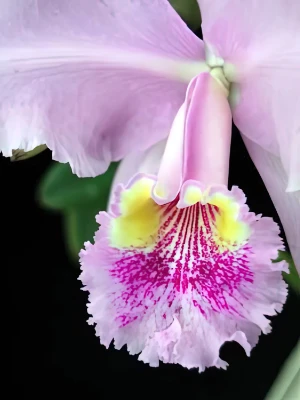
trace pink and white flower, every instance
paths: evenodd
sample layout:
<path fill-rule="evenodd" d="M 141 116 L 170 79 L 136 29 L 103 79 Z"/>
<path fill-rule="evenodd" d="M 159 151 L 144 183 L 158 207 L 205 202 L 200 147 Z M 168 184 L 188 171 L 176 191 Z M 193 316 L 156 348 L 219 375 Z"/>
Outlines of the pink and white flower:
<path fill-rule="evenodd" d="M 286 298 L 287 290 L 281 274 L 286 268 L 285 261 L 275 265 L 271 262 L 284 247 L 279 235 L 279 229 L 272 219 L 251 213 L 245 203 L 246 197 L 238 187 L 227 188 L 231 131 L 231 114 L 226 91 L 221 83 L 208 73 L 203 73 L 192 80 L 188 88 L 185 101 L 175 118 L 164 152 L 161 158 L 161 145 L 151 149 L 143 160 L 133 160 L 140 165 L 140 172 L 131 179 L 127 186 L 116 185 L 109 213 L 101 212 L 97 217 L 100 227 L 95 237 L 95 244 L 86 243 L 86 249 L 81 251 L 82 274 L 80 278 L 89 292 L 88 312 L 92 315 L 89 322 L 96 325 L 96 334 L 100 337 L 101 343 L 108 347 L 113 339 L 116 349 L 126 345 L 130 354 L 140 353 L 139 359 L 153 366 L 159 366 L 159 360 L 169 363 L 177 363 L 189 368 L 197 368 L 201 371 L 208 367 L 226 368 L 227 363 L 219 358 L 219 351 L 224 342 L 235 340 L 243 347 L 248 356 L 257 342 L 260 333 L 270 333 L 270 321 L 265 317 L 274 315 L 281 310 Z M 124 181 L 125 176 L 117 175 L 116 180 Z"/>

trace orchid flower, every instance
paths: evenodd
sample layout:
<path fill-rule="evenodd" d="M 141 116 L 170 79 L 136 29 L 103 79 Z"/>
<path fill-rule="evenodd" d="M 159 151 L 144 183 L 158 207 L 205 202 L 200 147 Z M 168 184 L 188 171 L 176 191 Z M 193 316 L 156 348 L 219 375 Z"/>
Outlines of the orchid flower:
<path fill-rule="evenodd" d="M 242 134 L 249 152 L 265 183 L 281 219 L 296 266 L 300 269 L 300 170 L 298 153 L 300 149 L 299 125 L 300 39 L 300 2 L 293 0 L 249 0 L 246 5 L 243 0 L 198 0 L 202 16 L 203 42 L 191 32 L 166 0 L 73 0 L 72 4 L 67 0 L 0 0 L 0 150 L 6 156 L 11 156 L 14 149 L 29 151 L 43 143 L 52 150 L 54 160 L 70 163 L 72 170 L 80 176 L 93 176 L 103 173 L 111 161 L 117 161 L 134 151 L 145 150 L 168 135 L 174 118 L 183 103 L 187 87 L 195 76 L 208 71 L 224 84 L 228 91 L 233 119 Z"/>
<path fill-rule="evenodd" d="M 190 31 L 166 0 L 143 1 L 139 0 L 75 0 L 71 3 L 67 0 L 2 0 L 0 15 L 0 105 L 0 148 L 4 155 L 11 156 L 13 149 L 28 150 L 45 143 L 58 161 L 69 162 L 74 172 L 81 176 L 92 176 L 104 172 L 111 160 L 119 160 L 134 151 L 145 151 L 168 136 L 167 143 L 156 173 L 135 175 L 125 187 L 118 187 L 109 214 L 99 214 L 100 229 L 95 238 L 95 245 L 88 244 L 81 256 L 83 267 L 82 279 L 90 293 L 90 310 L 102 342 L 107 345 L 114 339 L 116 348 L 126 343 L 131 354 L 141 352 L 140 359 L 156 366 L 160 360 L 203 369 L 209 366 L 226 367 L 219 357 L 219 348 L 226 340 L 237 340 L 249 354 L 261 331 L 269 333 L 269 322 L 263 315 L 275 315 L 285 301 L 286 289 L 281 277 L 285 264 L 272 265 L 271 260 L 283 247 L 278 228 L 272 220 L 251 214 L 245 204 L 245 197 L 240 189 L 227 187 L 231 116 L 242 133 L 248 150 L 264 181 L 281 218 L 296 265 L 300 265 L 300 173 L 298 153 L 299 145 L 300 4 L 294 0 L 257 1 L 226 0 L 222 1 L 198 0 L 202 16 L 203 42 Z"/>
<path fill-rule="evenodd" d="M 287 291 L 281 272 L 286 269 L 285 261 L 275 265 L 271 261 L 283 247 L 279 234 L 279 229 L 272 219 L 251 213 L 245 203 L 246 199 L 241 189 L 234 186 L 231 190 L 227 188 L 231 134 L 231 115 L 226 89 L 209 73 L 203 73 L 192 80 L 187 90 L 185 102 L 180 108 L 174 120 L 165 148 L 160 144 L 151 149 L 138 167 L 139 173 L 134 175 L 127 185 L 116 185 L 109 212 L 100 212 L 97 217 L 100 227 L 95 237 L 95 245 L 87 241 L 85 250 L 81 251 L 82 274 L 80 278 L 89 292 L 89 304 L 90 324 L 96 324 L 96 333 L 107 348 L 113 339 L 116 349 L 126 345 L 131 354 L 140 353 L 139 359 L 153 366 L 159 366 L 159 360 L 169 363 L 177 363 L 188 368 L 197 368 L 201 371 L 208 367 L 226 368 L 227 363 L 219 357 L 219 351 L 224 342 L 235 340 L 243 347 L 248 355 L 257 342 L 260 333 L 270 333 L 270 322 L 264 315 L 272 316 L 280 311 L 286 299 Z M 121 172 L 115 177 L 124 182 L 125 176 L 119 175 L 122 171 L 128 173 L 122 165 Z"/>

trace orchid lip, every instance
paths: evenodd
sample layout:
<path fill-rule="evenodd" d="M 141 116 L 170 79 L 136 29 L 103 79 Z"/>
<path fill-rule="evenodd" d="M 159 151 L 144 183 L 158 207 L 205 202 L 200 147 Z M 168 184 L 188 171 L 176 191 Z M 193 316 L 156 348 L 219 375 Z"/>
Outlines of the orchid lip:
<path fill-rule="evenodd" d="M 191 206 L 199 202 L 199 203 L 204 204 L 206 203 L 205 198 L 206 198 L 209 191 L 209 188 L 197 181 L 191 180 L 189 180 L 183 183 L 180 193 L 179 200 L 177 204 L 178 209 L 179 208 L 183 208 Z"/>
<path fill-rule="evenodd" d="M 126 345 L 130 354 L 140 354 L 139 360 L 157 367 L 160 360 L 167 363 L 176 363 L 188 368 L 197 368 L 202 372 L 207 366 L 225 367 L 226 363 L 219 358 L 219 351 L 224 342 L 236 340 L 249 355 L 261 332 L 270 333 L 270 321 L 266 318 L 281 310 L 286 298 L 287 290 L 281 274 L 284 264 L 274 266 L 271 260 L 283 246 L 277 225 L 269 218 L 263 218 L 250 213 L 245 203 L 246 198 L 240 189 L 233 187 L 230 191 L 222 185 L 208 187 L 195 181 L 184 182 L 180 195 L 186 195 L 182 191 L 185 187 L 203 193 L 202 201 L 180 209 L 177 199 L 160 207 L 150 196 L 156 182 L 152 176 L 140 174 L 133 177 L 127 186 L 117 190 L 113 213 L 101 212 L 96 219 L 101 226 L 95 236 L 95 245 L 87 242 L 80 254 L 82 269 L 81 280 L 90 294 L 88 311 L 91 316 L 89 323 L 96 324 L 96 334 L 100 337 L 101 343 L 107 347 L 114 341 L 115 348 L 119 349 Z M 268 284 L 275 281 L 276 291 L 270 292 Z M 207 340 L 215 345 L 208 345 Z"/>

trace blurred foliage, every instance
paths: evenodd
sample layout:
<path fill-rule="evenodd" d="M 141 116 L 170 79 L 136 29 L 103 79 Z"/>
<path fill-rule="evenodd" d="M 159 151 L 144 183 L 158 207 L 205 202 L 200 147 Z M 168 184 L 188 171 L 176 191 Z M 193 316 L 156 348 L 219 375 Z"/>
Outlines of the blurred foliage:
<path fill-rule="evenodd" d="M 106 207 L 106 196 L 108 196 L 111 184 L 113 178 L 118 164 L 113 162 L 105 174 L 92 178 L 80 178 L 71 171 L 69 164 L 65 164 L 55 163 L 47 172 L 41 184 L 40 191 L 40 199 L 41 203 L 44 207 L 59 210 L 68 210 L 79 206 L 97 202 L 100 207 Z"/>
<path fill-rule="evenodd" d="M 42 207 L 58 211 L 63 214 L 65 239 L 70 258 L 78 263 L 78 253 L 83 247 L 84 241 L 92 241 L 95 232 L 99 226 L 96 222 L 95 217 L 100 211 L 106 210 L 111 186 L 118 164 L 119 163 L 112 163 L 107 171 L 103 174 L 94 178 L 80 178 L 73 174 L 69 164 L 65 164 L 55 163 L 46 173 L 41 181 L 38 193 L 39 202 Z"/>
<path fill-rule="evenodd" d="M 300 400 L 300 340 L 298 342 L 281 369 L 265 400 Z"/>
<path fill-rule="evenodd" d="M 169 0 L 169 1 L 173 7 L 192 30 L 196 30 L 200 28 L 201 24 L 201 18 L 200 11 L 197 0 Z"/>

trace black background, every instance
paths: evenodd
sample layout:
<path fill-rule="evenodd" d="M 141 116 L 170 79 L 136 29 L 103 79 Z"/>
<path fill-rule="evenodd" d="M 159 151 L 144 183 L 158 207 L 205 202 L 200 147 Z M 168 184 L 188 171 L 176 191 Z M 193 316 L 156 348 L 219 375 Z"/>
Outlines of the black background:
<path fill-rule="evenodd" d="M 105 398 L 117 395 L 128 397 L 143 397 L 154 394 L 158 398 L 162 395 L 195 396 L 199 399 L 263 399 L 288 355 L 296 344 L 300 331 L 298 324 L 300 304 L 299 298 L 291 291 L 282 313 L 273 319 L 273 330 L 271 334 L 262 337 L 249 359 L 238 344 L 228 343 L 221 348 L 221 357 L 231 364 L 226 371 L 211 368 L 200 374 L 195 370 L 187 370 L 179 366 L 161 364 L 160 368 L 151 368 L 128 354 L 126 350 L 117 351 L 112 347 L 108 350 L 101 346 L 93 328 L 86 323 L 88 316 L 86 310 L 87 294 L 80 290 L 81 284 L 77 279 L 79 271 L 67 258 L 62 231 L 62 221 L 60 215 L 40 209 L 36 201 L 36 191 L 40 178 L 52 162 L 49 150 L 29 160 L 12 163 L 7 159 L 1 158 L 0 173 L 5 182 L 2 193 L 5 227 L 5 243 L 1 253 L 9 259 L 2 264 L 3 272 L 8 270 L 8 280 L 1 282 L 10 292 L 6 302 L 10 317 L 8 323 L 12 356 L 12 391 L 19 395 L 29 395 L 44 398 L 51 395 L 62 396 L 79 396 Z M 251 211 L 272 217 L 279 223 L 278 217 L 263 184 L 246 151 L 238 132 L 234 128 L 230 173 L 230 183 L 240 186 L 246 193 Z"/>

